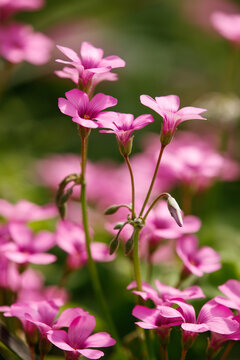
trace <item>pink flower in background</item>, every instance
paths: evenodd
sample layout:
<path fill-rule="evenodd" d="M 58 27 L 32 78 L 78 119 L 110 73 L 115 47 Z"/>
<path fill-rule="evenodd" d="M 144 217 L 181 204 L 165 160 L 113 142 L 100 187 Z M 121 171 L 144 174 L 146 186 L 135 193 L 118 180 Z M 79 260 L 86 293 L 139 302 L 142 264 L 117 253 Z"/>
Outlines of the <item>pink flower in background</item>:
<path fill-rule="evenodd" d="M 11 204 L 6 200 L 0 198 L 0 215 L 9 221 L 16 222 L 26 222 L 37 221 L 46 219 L 54 217 L 58 215 L 57 208 L 53 205 L 47 205 L 41 206 L 30 202 L 26 200 L 22 200 L 15 204 Z"/>
<path fill-rule="evenodd" d="M 100 130 L 100 132 L 107 133 L 107 132 L 111 132 L 115 134 L 117 138 L 118 142 L 119 142 L 124 145 L 126 145 L 130 139 L 133 131 L 136 130 L 140 129 L 144 127 L 155 120 L 153 118 L 151 114 L 145 114 L 138 117 L 134 119 L 134 115 L 130 114 L 117 113 L 117 117 L 112 122 L 104 123 L 101 125 L 107 129 L 105 130 Z"/>
<path fill-rule="evenodd" d="M 176 250 L 178 255 L 182 260 L 184 264 L 185 269 L 189 272 L 197 276 L 202 276 L 206 273 L 210 273 L 216 271 L 221 268 L 220 259 L 220 255 L 213 249 L 211 247 L 205 246 L 199 249 L 198 248 L 198 240 L 196 236 L 190 235 L 185 235 L 178 239 L 177 244 Z"/>
<path fill-rule="evenodd" d="M 105 355 L 102 351 L 95 349 L 97 347 L 106 347 L 115 345 L 116 341 L 106 332 L 101 332 L 90 335 L 95 327 L 96 325 L 96 321 L 94 317 L 85 312 L 85 313 L 75 318 L 70 324 L 67 332 L 63 330 L 50 330 L 47 335 L 49 341 L 62 350 L 70 352 L 71 359 L 75 358 L 78 359 L 80 355 L 90 359 L 97 359 Z"/>
<path fill-rule="evenodd" d="M 155 279 L 155 286 L 156 284 L 157 291 L 151 286 L 148 283 L 142 282 L 142 291 L 135 290 L 131 291 L 135 294 L 140 296 L 146 301 L 150 298 L 156 306 L 161 305 L 167 305 L 172 303 L 173 299 L 178 299 L 180 298 L 185 300 L 189 299 L 189 300 L 193 299 L 204 298 L 205 296 L 199 286 L 192 286 L 183 290 L 178 289 L 164 284 Z M 136 282 L 133 282 L 127 286 L 128 290 L 136 288 Z"/>
<path fill-rule="evenodd" d="M 9 261 L 5 256 L 1 254 L 0 257 L 0 288 L 2 288 L 9 289 L 13 291 L 17 291 L 19 289 L 19 285 L 21 277 L 19 273 L 18 274 L 18 269 L 16 264 Z"/>
<path fill-rule="evenodd" d="M 154 101 L 154 99 L 147 95 L 141 95 L 140 98 L 141 103 L 157 112 L 163 119 L 163 122 L 161 134 L 161 141 L 163 145 L 167 145 L 171 140 L 179 124 L 185 121 L 194 119 L 207 120 L 199 114 L 206 111 L 206 109 L 199 108 L 195 107 L 185 107 L 179 110 L 180 102 L 179 97 L 175 95 L 171 95 L 159 97 L 156 97 Z"/>
<path fill-rule="evenodd" d="M 87 263 L 88 257 L 85 242 L 85 237 L 84 232 L 81 226 L 75 223 L 67 221 L 60 221 L 57 227 L 56 237 L 58 246 L 69 254 L 67 262 L 69 267 L 73 269 L 83 266 Z M 97 242 L 91 242 L 91 249 L 93 260 L 101 262 L 111 261 L 116 257 L 109 254 L 109 249 L 107 245 L 103 243 Z"/>
<path fill-rule="evenodd" d="M 7 60 L 12 63 L 19 63 L 23 61 L 26 61 L 35 65 L 42 65 L 46 63 L 50 60 L 50 53 L 53 46 L 53 42 L 48 37 L 43 34 L 38 32 L 34 32 L 32 26 L 18 23 L 11 23 L 10 25 L 0 26 L 0 55 Z"/>
<path fill-rule="evenodd" d="M 61 63 L 70 65 L 74 67 L 78 72 L 78 83 L 80 82 L 84 88 L 90 82 L 93 87 L 94 86 L 101 81 L 106 80 L 114 81 L 117 77 L 110 75 L 105 76 L 111 69 L 125 66 L 125 61 L 117 56 L 109 56 L 103 59 L 103 50 L 99 48 L 95 48 L 94 46 L 87 42 L 83 42 L 81 46 L 80 52 L 80 56 L 74 51 L 66 47 L 57 46 L 60 51 L 70 59 L 70 61 L 60 60 L 55 60 Z M 57 71 L 56 74 L 61 77 L 66 77 L 71 78 L 76 84 L 76 75 L 72 76 L 73 72 L 71 74 L 70 68 L 64 68 L 62 72 Z M 66 74 L 71 75 L 67 77 Z"/>
<path fill-rule="evenodd" d="M 240 282 L 237 280 L 231 279 L 222 285 L 218 286 L 219 290 L 227 297 L 218 296 L 213 299 L 218 303 L 240 311 Z"/>
<path fill-rule="evenodd" d="M 218 33 L 228 40 L 238 45 L 240 44 L 240 14 L 229 14 L 219 11 L 213 13 L 211 17 L 211 21 L 212 25 Z"/>
<path fill-rule="evenodd" d="M 20 11 L 28 11 L 37 10 L 41 8 L 44 4 L 44 0 L 0 0 L 0 19 L 5 19 L 16 13 Z"/>
<path fill-rule="evenodd" d="M 23 224 L 19 223 L 11 223 L 9 226 L 9 230 L 11 238 L 13 241 L 6 244 L 1 249 L 2 253 L 10 260 L 16 263 L 21 264 L 33 263 L 34 264 L 48 264 L 56 261 L 56 255 L 44 253 L 55 245 L 55 238 L 53 234 L 47 231 L 41 231 L 34 235 L 32 231 Z"/>
<path fill-rule="evenodd" d="M 60 111 L 64 114 L 72 117 L 72 121 L 86 128 L 98 128 L 101 123 L 97 121 L 110 121 L 115 119 L 115 113 L 106 111 L 101 111 L 109 107 L 117 105 L 117 99 L 100 93 L 96 94 L 90 101 L 87 94 L 82 91 L 77 89 L 73 89 L 65 93 L 67 99 L 63 98 L 59 98 L 58 104 Z"/>

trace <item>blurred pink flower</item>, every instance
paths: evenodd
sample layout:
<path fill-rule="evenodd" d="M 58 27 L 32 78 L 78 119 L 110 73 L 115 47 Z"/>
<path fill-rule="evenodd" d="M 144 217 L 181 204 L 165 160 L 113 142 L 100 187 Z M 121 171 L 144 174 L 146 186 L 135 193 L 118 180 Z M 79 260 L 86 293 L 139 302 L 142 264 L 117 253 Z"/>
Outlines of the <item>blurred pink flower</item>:
<path fill-rule="evenodd" d="M 137 130 L 142 128 L 149 124 L 149 123 L 154 121 L 153 117 L 149 114 L 145 114 L 138 117 L 134 119 L 134 116 L 131 114 L 116 113 L 117 117 L 112 121 L 103 123 L 102 126 L 107 129 L 103 130 L 100 130 L 100 132 L 107 133 L 113 133 L 116 135 L 118 142 L 122 147 L 126 147 L 129 142 L 131 142 L 131 137 L 134 130 Z M 131 149 L 131 144 L 130 147 Z"/>
<path fill-rule="evenodd" d="M 1 254 L 0 257 L 0 288 L 9 289 L 13 291 L 17 291 L 18 290 L 21 277 L 18 271 L 17 265 L 16 264 L 9 261 L 5 256 Z"/>
<path fill-rule="evenodd" d="M 91 348 L 113 346 L 116 342 L 109 334 L 105 332 L 101 332 L 90 335 L 95 327 L 96 325 L 96 321 L 94 317 L 85 312 L 79 316 L 74 319 L 70 324 L 67 332 L 63 330 L 50 330 L 47 335 L 49 341 L 62 350 L 70 352 L 71 359 L 78 359 L 80 355 L 90 359 L 97 359 L 103 356 L 104 354 L 102 351 L 93 349 Z"/>
<path fill-rule="evenodd" d="M 115 116 L 113 112 L 105 111 L 101 111 L 107 108 L 113 106 L 117 104 L 117 99 L 100 93 L 96 94 L 90 101 L 86 93 L 78 89 L 73 89 L 65 93 L 67 99 L 63 98 L 59 98 L 58 103 L 59 108 L 62 113 L 71 117 L 72 117 L 72 121 L 86 128 L 98 128 L 102 123 L 98 121 L 114 120 Z"/>
<path fill-rule="evenodd" d="M 35 65 L 42 65 L 46 63 L 50 60 L 50 53 L 53 46 L 53 42 L 47 36 L 43 34 L 38 32 L 34 32 L 32 26 L 18 23 L 11 23 L 10 25 L 0 26 L 0 55 L 7 60 L 12 63 L 19 63 L 23 61 L 26 61 Z"/>
<path fill-rule="evenodd" d="M 192 286 L 183 290 L 178 289 L 164 284 L 155 279 L 155 283 L 157 291 L 151 286 L 148 283 L 142 282 L 142 291 L 134 290 L 131 292 L 142 297 L 144 301 L 151 299 L 156 306 L 161 305 L 170 305 L 174 299 L 178 299 L 180 298 L 185 300 L 189 299 L 189 300 L 193 299 L 204 298 L 205 296 L 199 286 Z M 128 285 L 127 289 L 130 290 L 136 288 L 136 282 L 132 282 L 132 283 Z"/>
<path fill-rule="evenodd" d="M 213 13 L 211 17 L 211 21 L 212 25 L 218 33 L 228 40 L 238 45 L 240 44 L 240 14 L 228 14 L 223 12 L 217 11 Z"/>
<path fill-rule="evenodd" d="M 180 100 L 178 96 L 172 95 L 157 97 L 154 99 L 147 95 L 141 95 L 140 98 L 141 103 L 157 112 L 163 119 L 161 134 L 161 141 L 163 145 L 169 144 L 179 124 L 185 121 L 194 119 L 207 120 L 199 114 L 206 111 L 206 109 L 199 108 L 195 107 L 185 107 L 179 110 Z"/>
<path fill-rule="evenodd" d="M 107 80 L 113 81 L 117 79 L 115 74 L 108 75 L 109 71 L 114 68 L 124 67 L 126 62 L 117 56 L 109 56 L 103 59 L 103 50 L 99 48 L 95 48 L 94 46 L 87 42 L 83 42 L 81 46 L 80 52 L 80 56 L 73 50 L 67 47 L 57 46 L 60 51 L 70 59 L 70 61 L 68 61 L 57 59 L 56 61 L 61 63 L 66 64 L 73 66 L 73 68 L 66 67 L 61 71 L 56 71 L 55 74 L 63 78 L 69 78 L 73 80 L 76 84 L 80 83 L 84 89 L 87 85 L 93 87 L 97 85 L 100 81 Z"/>
<path fill-rule="evenodd" d="M 19 223 L 11 223 L 9 226 L 9 230 L 11 238 L 13 241 L 5 244 L 5 245 L 1 250 L 4 255 L 10 260 L 18 264 L 25 264 L 29 263 L 38 264 L 48 264 L 56 261 L 56 255 L 44 253 L 55 245 L 55 238 L 53 234 L 47 231 L 41 231 L 34 235 L 30 229 L 23 224 Z"/>
<path fill-rule="evenodd" d="M 192 235 L 186 235 L 178 238 L 176 250 L 178 255 L 182 260 L 186 271 L 200 277 L 204 275 L 204 273 L 210 273 L 219 270 L 221 267 L 220 260 L 220 256 L 213 248 L 206 246 L 202 247 L 198 250 L 198 240 L 196 236 Z"/>
<path fill-rule="evenodd" d="M 0 19 L 4 20 L 5 19 L 16 13 L 20 11 L 28 11 L 37 10 L 41 8 L 44 4 L 44 0 L 0 0 Z"/>
<path fill-rule="evenodd" d="M 37 221 L 46 219 L 54 217 L 58 215 L 57 208 L 53 205 L 47 205 L 41 206 L 30 202 L 26 200 L 20 200 L 18 203 L 14 204 L 9 203 L 8 200 L 0 199 L 0 215 L 9 221 L 16 222 L 26 222 Z"/>
<path fill-rule="evenodd" d="M 85 237 L 83 229 L 79 224 L 74 223 L 64 220 L 66 221 L 60 221 L 57 227 L 56 237 L 58 246 L 64 250 L 68 255 L 67 263 L 70 268 L 73 269 L 83 266 L 87 263 L 88 258 L 85 241 Z M 99 242 L 91 242 L 91 250 L 92 256 L 95 261 L 102 262 L 111 261 L 116 257 L 109 254 L 109 249 L 107 245 L 103 243 Z"/>

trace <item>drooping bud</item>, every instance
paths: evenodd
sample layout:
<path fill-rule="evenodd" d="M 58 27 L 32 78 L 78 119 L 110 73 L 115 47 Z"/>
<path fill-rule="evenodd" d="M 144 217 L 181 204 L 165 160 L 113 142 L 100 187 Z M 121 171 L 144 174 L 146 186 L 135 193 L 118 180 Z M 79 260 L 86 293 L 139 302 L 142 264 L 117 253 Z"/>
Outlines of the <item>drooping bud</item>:
<path fill-rule="evenodd" d="M 171 215 L 179 226 L 181 227 L 183 226 L 183 222 L 181 212 L 181 210 L 176 200 L 170 195 L 169 196 L 167 200 L 167 203 L 169 211 Z"/>
<path fill-rule="evenodd" d="M 124 225 L 126 223 L 122 222 L 120 222 L 116 223 L 116 225 L 114 227 L 115 231 L 117 229 L 121 229 Z"/>
<path fill-rule="evenodd" d="M 135 230 L 134 230 L 131 236 L 127 241 L 125 245 L 125 255 L 128 255 L 131 251 L 133 248 L 134 242 L 134 238 Z"/>
<path fill-rule="evenodd" d="M 116 236 L 111 242 L 109 247 L 109 251 L 110 255 L 114 254 L 117 250 L 119 245 L 119 232 Z"/>
<path fill-rule="evenodd" d="M 131 212 L 131 205 L 123 204 L 119 204 L 121 205 L 113 205 L 107 208 L 104 213 L 106 215 L 110 215 L 116 213 L 121 207 L 125 207 L 129 209 Z"/>

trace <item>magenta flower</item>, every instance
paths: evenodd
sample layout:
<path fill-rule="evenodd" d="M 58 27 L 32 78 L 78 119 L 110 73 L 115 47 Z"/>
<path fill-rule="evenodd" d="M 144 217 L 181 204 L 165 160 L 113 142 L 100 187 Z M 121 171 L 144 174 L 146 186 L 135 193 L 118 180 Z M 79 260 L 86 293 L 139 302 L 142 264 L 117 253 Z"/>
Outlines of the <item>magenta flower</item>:
<path fill-rule="evenodd" d="M 65 64 L 71 65 L 77 70 L 78 74 L 78 81 L 84 88 L 88 85 L 95 86 L 99 82 L 103 80 L 116 80 L 116 76 L 105 76 L 111 69 L 125 66 L 125 61 L 117 56 L 109 56 L 103 59 L 103 50 L 99 48 L 95 48 L 94 46 L 87 42 L 83 42 L 81 46 L 80 52 L 80 56 L 73 50 L 66 47 L 57 46 L 60 51 L 70 59 L 70 61 L 60 60 L 55 61 Z M 55 72 L 58 76 L 71 78 L 76 84 L 76 74 L 73 79 L 70 69 L 66 69 L 59 73 L 59 71 Z M 68 74 L 71 76 L 64 76 L 63 72 Z"/>
<path fill-rule="evenodd" d="M 240 14 L 228 14 L 223 12 L 217 11 L 212 14 L 211 18 L 211 22 L 216 31 L 222 36 L 228 40 L 238 45 L 240 44 Z"/>
<path fill-rule="evenodd" d="M 12 63 L 19 63 L 23 61 L 26 61 L 35 65 L 42 65 L 46 63 L 50 60 L 50 53 L 52 49 L 53 43 L 48 37 L 43 34 L 38 32 L 34 32 L 31 26 L 17 23 L 12 23 L 12 24 L 0 27 L 0 55 L 8 61 Z"/>
<path fill-rule="evenodd" d="M 207 120 L 199 114 L 206 111 L 205 109 L 194 107 L 185 107 L 179 110 L 180 100 L 178 96 L 172 95 L 157 97 L 154 99 L 147 95 L 141 95 L 140 98 L 141 103 L 157 112 L 163 119 L 162 129 L 161 134 L 161 141 L 164 146 L 169 144 L 179 124 L 185 121 L 194 119 Z"/>
<path fill-rule="evenodd" d="M 180 312 L 177 310 L 168 306 L 157 306 L 157 308 L 153 309 L 140 305 L 138 305 L 133 308 L 132 315 L 142 321 L 140 321 L 135 323 L 139 326 L 145 329 L 152 329 L 159 330 L 163 327 L 168 327 L 180 325 L 184 320 L 184 319 Z"/>
<path fill-rule="evenodd" d="M 9 289 L 13 291 L 17 291 L 19 289 L 19 285 L 21 277 L 19 273 L 18 274 L 18 269 L 15 263 L 10 262 L 5 256 L 1 254 L 0 257 L 0 288 L 2 288 Z"/>
<path fill-rule="evenodd" d="M 226 297 L 225 297 L 218 296 L 213 299 L 218 303 L 224 305 L 233 309 L 240 311 L 240 282 L 237 280 L 231 279 L 222 285 L 218 287 L 219 289 Z"/>
<path fill-rule="evenodd" d="M 117 118 L 113 120 L 115 121 L 108 123 L 102 125 L 107 128 L 106 130 L 102 130 L 99 132 L 106 132 L 104 133 L 110 132 L 115 133 L 116 137 L 117 137 L 118 141 L 124 145 L 128 142 L 134 130 L 137 130 L 142 128 L 149 124 L 149 123 L 154 121 L 153 117 L 149 114 L 145 114 L 138 117 L 134 119 L 134 115 L 130 114 L 117 113 Z"/>
<path fill-rule="evenodd" d="M 59 98 L 58 104 L 60 111 L 64 114 L 72 117 L 72 121 L 86 128 L 98 128 L 100 124 L 98 121 L 107 121 L 111 120 L 115 118 L 114 113 L 106 111 L 105 112 L 101 111 L 117 104 L 117 99 L 110 96 L 105 95 L 101 93 L 96 94 L 90 101 L 88 95 L 84 92 L 78 89 L 74 89 L 65 93 L 67 99 L 63 98 Z"/>
<path fill-rule="evenodd" d="M 210 273 L 216 271 L 221 268 L 220 257 L 218 253 L 213 249 L 211 247 L 205 246 L 199 249 L 198 248 L 198 240 L 196 236 L 190 235 L 186 235 L 178 239 L 177 246 L 176 250 L 178 255 L 182 260 L 185 268 L 188 272 L 192 273 L 197 276 L 202 276 L 206 273 Z"/>
<path fill-rule="evenodd" d="M 0 19 L 4 20 L 5 19 L 16 13 L 20 11 L 29 11 L 36 10 L 42 7 L 44 3 L 44 0 L 16 0 L 18 1 L 12 0 L 1 0 L 0 3 Z"/>
<path fill-rule="evenodd" d="M 9 226 L 9 230 L 11 238 L 13 241 L 8 243 L 1 249 L 4 255 L 10 260 L 19 264 L 25 264 L 29 263 L 38 264 L 48 264 L 56 261 L 56 255 L 44 253 L 55 245 L 55 238 L 53 234 L 47 231 L 41 231 L 35 235 L 33 234 L 31 230 L 24 225 L 20 223 L 11 223 Z"/>
<path fill-rule="evenodd" d="M 56 237 L 57 245 L 69 254 L 67 262 L 69 267 L 73 269 L 80 267 L 86 264 L 88 260 L 88 257 L 85 242 L 85 237 L 84 232 L 81 226 L 77 224 L 73 223 L 69 221 L 60 221 L 57 228 Z M 109 249 L 107 245 L 103 243 L 99 242 L 91 242 L 91 251 L 93 259 L 100 262 L 112 261 L 116 257 L 109 254 Z"/>
<path fill-rule="evenodd" d="M 50 330 L 47 335 L 49 341 L 62 350 L 70 352 L 71 359 L 78 359 L 80 355 L 90 359 L 97 359 L 103 356 L 105 354 L 101 351 L 94 348 L 99 347 L 104 347 L 113 346 L 116 342 L 109 334 L 105 332 L 101 332 L 91 335 L 90 335 L 95 327 L 96 323 L 95 317 L 86 313 L 75 318 L 70 324 L 67 332 L 63 330 Z"/>
<path fill-rule="evenodd" d="M 15 204 L 11 204 L 6 200 L 0 198 L 0 215 L 9 221 L 16 222 L 28 222 L 42 220 L 54 217 L 58 215 L 57 208 L 53 205 L 49 205 L 41 206 L 30 202 L 25 200 L 22 200 Z"/>
<path fill-rule="evenodd" d="M 226 335 L 234 333 L 238 329 L 239 325 L 237 321 L 233 320 L 233 313 L 227 307 L 218 304 L 212 300 L 204 304 L 199 313 L 199 314 L 196 320 L 195 310 L 192 305 L 186 303 L 186 302 L 178 300 L 174 300 L 173 303 L 179 305 L 178 311 L 181 312 L 184 318 L 184 322 L 181 324 L 182 329 L 188 332 L 199 333 L 203 332 L 210 331 L 220 334 L 224 334 Z"/>
<path fill-rule="evenodd" d="M 172 303 L 173 299 L 181 299 L 188 300 L 193 299 L 204 298 L 205 296 L 199 286 L 192 286 L 183 290 L 178 289 L 164 284 L 155 279 L 155 283 L 157 291 L 152 287 L 148 283 L 142 282 L 142 291 L 132 290 L 133 293 L 140 296 L 146 301 L 150 298 L 156 306 L 161 305 L 168 305 Z M 132 282 L 132 283 L 128 285 L 127 289 L 132 289 L 136 288 L 136 282 Z"/>

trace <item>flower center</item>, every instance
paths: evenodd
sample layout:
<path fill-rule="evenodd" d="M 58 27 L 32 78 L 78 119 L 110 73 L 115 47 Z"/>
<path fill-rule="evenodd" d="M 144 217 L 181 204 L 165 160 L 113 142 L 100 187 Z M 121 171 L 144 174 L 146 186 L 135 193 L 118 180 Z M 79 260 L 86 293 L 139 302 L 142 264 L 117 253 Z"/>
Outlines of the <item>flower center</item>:
<path fill-rule="evenodd" d="M 85 119 L 90 119 L 89 115 L 86 114 L 82 117 Z"/>

